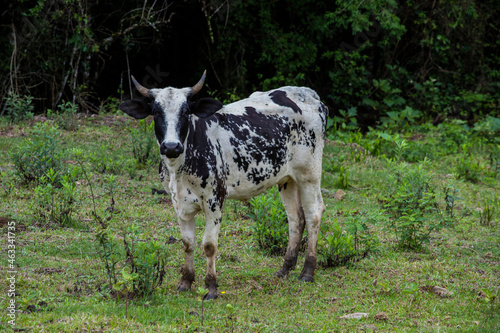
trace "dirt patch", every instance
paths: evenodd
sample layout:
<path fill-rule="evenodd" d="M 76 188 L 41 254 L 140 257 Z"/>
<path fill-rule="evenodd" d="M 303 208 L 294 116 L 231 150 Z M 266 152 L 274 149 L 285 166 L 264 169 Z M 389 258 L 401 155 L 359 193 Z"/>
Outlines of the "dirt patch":
<path fill-rule="evenodd" d="M 46 268 L 41 268 L 34 271 L 34 272 L 38 274 L 49 275 L 58 273 L 62 273 L 66 272 L 62 269 L 58 268 L 44 267 Z"/>
<path fill-rule="evenodd" d="M 0 215 L 0 228 L 1 228 L 5 227 L 8 223 L 9 222 L 9 218 L 5 217 L 1 217 Z"/>

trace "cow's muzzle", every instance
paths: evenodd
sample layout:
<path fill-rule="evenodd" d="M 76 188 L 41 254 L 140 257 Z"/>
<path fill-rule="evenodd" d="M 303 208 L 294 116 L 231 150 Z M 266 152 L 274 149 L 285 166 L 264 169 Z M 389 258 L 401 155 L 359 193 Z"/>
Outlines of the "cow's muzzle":
<path fill-rule="evenodd" d="M 160 146 L 160 153 L 165 156 L 169 158 L 176 158 L 181 154 L 183 153 L 184 149 L 183 145 L 179 142 L 163 142 Z"/>

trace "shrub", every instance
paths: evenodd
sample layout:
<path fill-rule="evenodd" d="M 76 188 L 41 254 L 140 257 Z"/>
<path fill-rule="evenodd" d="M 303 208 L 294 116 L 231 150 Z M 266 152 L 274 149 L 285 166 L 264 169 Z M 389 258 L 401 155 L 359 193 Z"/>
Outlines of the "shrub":
<path fill-rule="evenodd" d="M 153 134 L 154 132 L 154 121 L 149 124 L 147 123 L 146 119 L 143 119 L 138 122 L 137 128 L 130 128 L 130 135 L 132 146 L 133 151 L 133 155 L 139 164 L 147 164 L 151 160 L 154 155 L 153 148 L 155 145 L 156 140 Z"/>
<path fill-rule="evenodd" d="M 387 223 L 387 229 L 395 234 L 398 239 L 398 244 L 401 248 L 418 250 L 422 247 L 424 243 L 429 241 L 429 236 L 431 232 L 441 227 L 441 223 L 435 221 L 439 220 L 436 216 L 431 213 L 438 211 L 438 206 L 435 192 L 431 184 L 432 174 L 423 169 L 426 159 L 423 164 L 413 165 L 408 165 L 402 162 L 391 171 L 393 174 L 386 192 L 382 195 L 381 199 L 385 210 L 391 217 Z"/>
<path fill-rule="evenodd" d="M 68 172 L 61 177 L 51 167 L 45 176 L 40 177 L 39 184 L 35 189 L 34 213 L 40 217 L 44 221 L 57 223 L 63 226 L 71 226 L 72 216 L 76 210 L 77 206 L 77 194 L 76 181 L 81 171 L 80 167 L 74 167 Z"/>
<path fill-rule="evenodd" d="M 369 231 L 369 225 L 373 220 L 373 216 L 369 216 L 365 213 L 356 213 L 349 216 L 345 222 L 343 228 L 338 221 L 334 221 L 330 225 L 323 224 L 318 241 L 318 264 L 324 267 L 334 267 L 348 265 L 358 261 L 365 257 L 370 253 L 375 251 L 378 244 L 377 236 Z"/>
<path fill-rule="evenodd" d="M 30 134 L 30 138 L 26 140 L 10 152 L 10 156 L 15 168 L 17 175 L 25 182 L 37 182 L 43 176 L 47 175 L 51 168 L 56 174 L 55 184 L 59 181 L 64 169 L 63 160 L 64 154 L 60 146 L 60 133 L 58 127 L 49 125 L 46 123 L 37 123 Z"/>
<path fill-rule="evenodd" d="M 33 113 L 34 107 L 32 104 L 33 97 L 25 95 L 23 96 L 18 95 L 10 91 L 6 99 L 6 103 L 5 110 L 7 111 L 7 115 L 11 121 L 15 122 L 19 122 L 23 120 L 28 120 L 32 118 L 34 114 Z"/>
<path fill-rule="evenodd" d="M 55 120 L 60 127 L 66 130 L 75 130 L 77 127 L 77 119 L 76 115 L 78 110 L 78 106 L 70 101 L 66 102 L 63 100 L 58 106 L 58 110 L 54 111 L 50 109 L 47 110 L 47 116 L 55 118 Z"/>
<path fill-rule="evenodd" d="M 159 244 L 159 242 L 152 239 L 144 239 L 146 235 L 141 234 L 135 226 L 127 229 L 124 235 L 123 241 L 126 254 L 126 263 L 130 268 L 131 273 L 137 274 L 133 284 L 133 292 L 139 296 L 150 296 L 161 284 L 165 275 L 165 254 Z"/>
<path fill-rule="evenodd" d="M 473 161 L 472 157 L 467 156 L 465 157 L 461 157 L 458 162 L 455 168 L 455 172 L 457 176 L 457 178 L 461 178 L 471 182 L 477 183 L 480 179 L 482 169 L 479 163 Z"/>
<path fill-rule="evenodd" d="M 277 187 L 274 187 L 266 193 L 254 198 L 250 200 L 251 211 L 248 215 L 256 222 L 253 235 L 260 248 L 269 254 L 274 255 L 279 255 L 284 253 L 287 247 L 288 235 L 288 228 L 286 211 L 281 201 Z"/>

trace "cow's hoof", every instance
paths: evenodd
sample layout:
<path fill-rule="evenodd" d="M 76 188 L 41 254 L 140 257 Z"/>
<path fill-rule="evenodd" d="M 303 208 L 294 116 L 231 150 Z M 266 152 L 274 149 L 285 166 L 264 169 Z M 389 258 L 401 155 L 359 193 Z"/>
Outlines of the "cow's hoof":
<path fill-rule="evenodd" d="M 218 298 L 218 294 L 216 292 L 215 294 L 207 293 L 204 297 L 205 302 L 207 300 L 214 300 Z"/>
<path fill-rule="evenodd" d="M 283 278 L 287 277 L 288 274 L 285 271 L 284 273 L 281 269 L 279 270 L 275 273 L 274 272 L 274 276 L 279 278 Z"/>
<path fill-rule="evenodd" d="M 304 276 L 299 276 L 299 280 L 305 282 L 314 282 L 314 277 L 309 275 L 302 275 Z"/>

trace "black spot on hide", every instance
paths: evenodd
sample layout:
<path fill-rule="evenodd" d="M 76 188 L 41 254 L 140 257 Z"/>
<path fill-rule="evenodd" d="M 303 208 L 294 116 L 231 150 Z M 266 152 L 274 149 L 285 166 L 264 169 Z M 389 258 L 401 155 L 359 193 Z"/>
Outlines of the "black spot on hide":
<path fill-rule="evenodd" d="M 268 95 L 270 96 L 272 101 L 278 105 L 291 108 L 294 112 L 301 114 L 302 114 L 302 111 L 295 102 L 288 98 L 286 92 L 281 90 L 277 90 L 272 92 Z"/>

